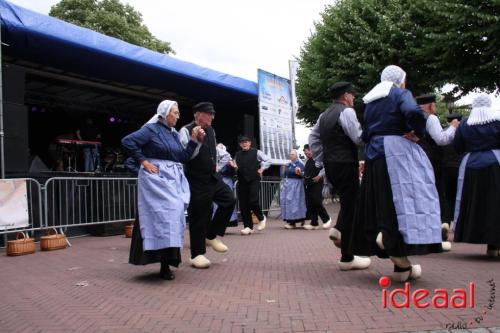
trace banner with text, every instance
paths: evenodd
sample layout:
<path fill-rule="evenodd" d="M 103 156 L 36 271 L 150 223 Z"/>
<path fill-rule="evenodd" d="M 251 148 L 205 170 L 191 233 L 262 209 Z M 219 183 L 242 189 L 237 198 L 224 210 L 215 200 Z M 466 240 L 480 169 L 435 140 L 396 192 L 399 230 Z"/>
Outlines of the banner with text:
<path fill-rule="evenodd" d="M 286 164 L 288 161 L 288 156 L 293 144 L 293 125 L 292 98 L 290 82 L 289 80 L 259 69 L 258 72 L 259 102 L 259 113 L 260 135 L 261 150 L 267 154 L 271 159 L 273 164 Z"/>
<path fill-rule="evenodd" d="M 29 225 L 27 190 L 26 181 L 24 180 L 1 179 L 0 182 L 0 230 L 2 230 L 26 227 Z"/>

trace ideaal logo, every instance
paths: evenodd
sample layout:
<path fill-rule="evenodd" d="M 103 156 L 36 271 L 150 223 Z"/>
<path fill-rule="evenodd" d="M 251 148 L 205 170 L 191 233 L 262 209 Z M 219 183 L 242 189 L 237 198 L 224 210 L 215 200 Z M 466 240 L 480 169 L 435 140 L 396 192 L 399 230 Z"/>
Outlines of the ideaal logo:
<path fill-rule="evenodd" d="M 475 287 L 474 282 L 470 282 L 468 288 L 454 288 L 451 294 L 445 289 L 436 289 L 432 292 L 426 289 L 422 288 L 411 291 L 409 282 L 406 282 L 404 289 L 396 288 L 389 292 L 387 289 L 391 284 L 390 278 L 384 276 L 380 278 L 379 283 L 382 289 L 382 307 L 387 309 L 388 305 L 394 308 L 409 308 L 411 303 L 417 308 L 426 308 L 430 306 L 437 308 L 474 308 L 474 297 Z M 399 304 L 396 299 L 398 295 L 402 295 L 402 300 Z"/>
<path fill-rule="evenodd" d="M 398 288 L 389 292 L 387 289 L 391 284 L 391 280 L 387 277 L 380 277 L 379 284 L 382 289 L 382 305 L 384 309 L 390 306 L 394 308 L 409 308 L 411 303 L 417 308 L 426 308 L 431 306 L 438 309 L 457 308 L 469 308 L 473 309 L 475 306 L 475 286 L 474 282 L 469 282 L 468 288 L 455 288 L 451 293 L 444 289 L 437 288 L 432 292 L 426 289 L 422 288 L 411 291 L 409 282 L 406 282 L 404 289 Z M 479 325 L 484 319 L 487 314 L 495 307 L 496 285 L 493 278 L 487 281 L 489 287 L 490 293 L 487 306 L 483 308 L 479 315 L 475 317 L 469 322 L 463 321 L 455 323 L 449 323 L 444 326 L 451 332 L 452 329 L 466 329 L 471 327 L 475 324 Z M 401 303 L 397 303 L 396 296 L 401 294 L 402 298 Z"/>

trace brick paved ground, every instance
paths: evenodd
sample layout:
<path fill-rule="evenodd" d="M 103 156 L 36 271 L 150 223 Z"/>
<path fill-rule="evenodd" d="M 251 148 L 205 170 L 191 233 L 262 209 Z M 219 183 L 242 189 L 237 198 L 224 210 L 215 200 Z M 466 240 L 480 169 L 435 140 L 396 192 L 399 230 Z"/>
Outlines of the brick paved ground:
<path fill-rule="evenodd" d="M 0 332 L 302 332 L 386 332 L 432 330 L 444 330 L 447 323 L 469 322 L 482 313 L 483 321 L 479 324 L 470 325 L 471 328 L 500 326 L 500 303 L 491 311 L 483 312 L 490 296 L 490 289 L 486 281 L 492 279 L 500 283 L 500 260 L 488 260 L 483 256 L 484 246 L 455 244 L 451 253 L 421 257 L 413 260 L 423 265 L 424 275 L 412 288 L 448 288 L 466 288 L 472 279 L 476 284 L 476 309 L 449 310 L 423 309 L 382 309 L 378 278 L 383 274 L 390 274 L 392 267 L 387 260 L 374 259 L 370 269 L 356 272 L 339 272 L 336 263 L 340 253 L 327 238 L 327 231 L 284 230 L 279 220 L 269 220 L 269 229 L 245 238 L 238 234 L 239 228 L 230 228 L 225 240 L 231 250 L 226 254 L 218 254 L 209 249 L 208 256 L 213 264 L 209 270 L 195 270 L 187 265 L 189 249 L 183 249 L 184 265 L 176 271 L 176 281 L 162 281 L 156 277 L 159 265 L 138 267 L 127 264 L 130 240 L 119 236 L 102 238 L 88 237 L 73 239 L 71 248 L 53 252 L 42 252 L 22 257 L 0 256 Z M 500 331 L 500 329 L 480 329 L 473 332 Z"/>

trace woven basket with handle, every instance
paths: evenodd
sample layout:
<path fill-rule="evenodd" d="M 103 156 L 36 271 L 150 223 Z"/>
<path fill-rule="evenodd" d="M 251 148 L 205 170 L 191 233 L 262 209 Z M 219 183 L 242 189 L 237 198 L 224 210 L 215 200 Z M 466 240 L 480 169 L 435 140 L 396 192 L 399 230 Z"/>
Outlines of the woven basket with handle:
<path fill-rule="evenodd" d="M 59 233 L 55 228 L 50 228 L 52 229 L 49 229 L 46 236 L 41 236 L 40 239 L 40 247 L 42 251 L 49 251 L 54 250 L 63 249 L 67 247 L 67 241 L 66 237 L 63 232 Z"/>
<path fill-rule="evenodd" d="M 30 238 L 28 235 L 23 232 L 19 232 L 16 236 L 16 240 L 11 240 L 7 242 L 7 256 L 18 256 L 35 253 L 35 246 L 34 239 Z"/>

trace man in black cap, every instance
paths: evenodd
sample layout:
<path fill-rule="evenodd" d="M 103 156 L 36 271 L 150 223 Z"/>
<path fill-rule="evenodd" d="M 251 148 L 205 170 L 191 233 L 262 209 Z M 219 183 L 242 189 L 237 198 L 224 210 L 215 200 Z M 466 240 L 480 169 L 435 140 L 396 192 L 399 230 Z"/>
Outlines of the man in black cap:
<path fill-rule="evenodd" d="M 426 135 L 417 142 L 426 153 L 432 165 L 435 177 L 436 185 L 440 200 L 441 214 L 443 220 L 444 205 L 443 176 L 442 172 L 443 154 L 442 146 L 450 145 L 454 138 L 456 130 L 460 122 L 456 119 L 452 120 L 449 127 L 445 130 L 441 127 L 440 121 L 436 115 L 436 96 L 433 94 L 425 94 L 415 98 L 417 103 L 422 109 L 426 118 Z M 447 242 L 449 227 L 449 223 L 442 223 L 443 250 L 451 250 L 451 243 Z"/>
<path fill-rule="evenodd" d="M 270 158 L 261 151 L 251 147 L 251 139 L 245 135 L 241 135 L 238 140 L 241 150 L 235 154 L 235 160 L 236 164 L 238 181 L 237 186 L 237 193 L 240 210 L 244 225 L 244 229 L 240 230 L 242 235 L 249 235 L 253 233 L 253 224 L 251 214 L 252 211 L 259 221 L 257 228 L 260 231 L 266 227 L 266 218 L 262 211 L 259 201 L 260 182 L 263 171 L 267 169 L 270 165 Z"/>
<path fill-rule="evenodd" d="M 319 229 L 318 216 L 320 217 L 323 222 L 322 229 L 328 229 L 331 225 L 331 219 L 323 204 L 323 197 L 322 193 L 323 189 L 323 184 L 324 168 L 316 166 L 309 144 L 305 144 L 303 150 L 307 160 L 305 164 L 304 177 L 305 196 L 307 211 L 307 216 L 310 218 L 312 227 L 304 226 L 305 229 Z"/>
<path fill-rule="evenodd" d="M 359 188 L 359 166 L 357 145 L 361 143 L 362 131 L 354 109 L 354 88 L 350 82 L 337 82 L 330 87 L 329 92 L 333 102 L 319 117 L 309 136 L 309 144 L 317 165 L 323 163 L 327 179 L 336 189 L 340 198 L 340 209 L 335 227 L 330 230 L 329 235 L 336 246 L 341 248 L 341 258 L 338 264 L 341 270 L 363 269 L 368 268 L 371 262 L 369 258 L 355 256 L 350 252 L 348 247 L 352 228 L 356 199 Z"/>
<path fill-rule="evenodd" d="M 209 102 L 200 102 L 193 107 L 194 121 L 180 129 L 180 140 L 186 146 L 194 127 L 201 126 L 204 131 L 205 137 L 195 150 L 191 159 L 186 165 L 186 175 L 190 185 L 191 197 L 188 209 L 191 255 L 191 265 L 197 268 L 206 268 L 210 267 L 210 262 L 205 256 L 207 246 L 211 246 L 216 252 L 225 252 L 229 249 L 216 236 L 224 236 L 231 215 L 235 205 L 235 199 L 232 191 L 223 181 L 221 177 L 216 171 L 216 139 L 214 130 L 211 126 L 215 113 L 214 105 Z M 218 207 L 212 219 L 212 211 L 214 201 Z"/>

